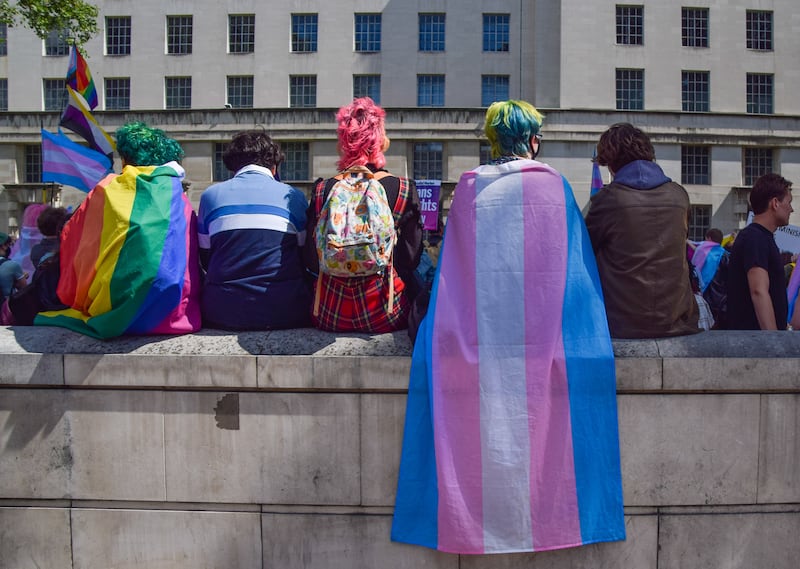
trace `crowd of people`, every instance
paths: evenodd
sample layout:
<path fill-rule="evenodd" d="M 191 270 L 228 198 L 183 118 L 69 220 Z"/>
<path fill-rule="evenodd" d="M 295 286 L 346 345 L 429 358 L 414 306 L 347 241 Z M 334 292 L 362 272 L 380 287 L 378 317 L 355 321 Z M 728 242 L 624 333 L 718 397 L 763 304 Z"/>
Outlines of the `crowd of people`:
<path fill-rule="evenodd" d="M 181 334 L 208 327 L 232 330 L 266 330 L 312 326 L 328 331 L 382 333 L 410 328 L 412 339 L 426 313 L 436 280 L 422 279 L 418 270 L 424 247 L 419 198 L 412 180 L 393 175 L 384 168 L 390 142 L 385 129 L 385 111 L 368 98 L 359 98 L 337 112 L 338 172 L 316 183 L 310 200 L 300 191 L 280 181 L 277 173 L 284 156 L 278 144 L 261 128 L 235 134 L 222 158 L 234 177 L 204 190 L 196 215 L 183 189 L 182 147 L 162 131 L 137 122 L 125 125 L 115 133 L 123 171 L 104 178 L 71 216 L 62 208 L 36 206 L 38 239 L 22 262 L 7 259 L 14 239 L 0 232 L 0 291 L 3 324 L 61 325 L 102 339 L 127 334 Z M 757 180 L 749 196 L 755 219 L 724 249 L 719 230 L 710 231 L 704 242 L 687 244 L 689 198 L 685 188 L 668 178 L 656 162 L 653 145 L 645 133 L 628 122 L 609 126 L 597 142 L 597 162 L 607 167 L 613 179 L 592 197 L 585 219 L 580 219 L 593 253 L 577 262 L 596 264 L 609 333 L 614 338 L 652 338 L 691 334 L 710 328 L 779 329 L 800 325 L 790 314 L 800 282 L 800 271 L 789 284 L 772 233 L 789 222 L 792 183 L 773 173 Z M 493 160 L 471 172 L 500 174 L 509 162 L 539 164 L 541 114 L 526 102 L 504 101 L 489 108 L 484 131 L 492 144 Z M 494 244 L 497 256 L 546 246 L 504 234 L 502 218 L 494 231 L 480 234 Z M 499 111 L 532 113 L 538 122 L 533 132 L 517 132 L 491 124 Z M 547 207 L 527 205 L 519 213 L 499 199 L 496 204 L 507 216 L 524 215 L 543 223 Z M 569 259 L 579 237 L 560 245 L 559 254 Z M 532 293 L 544 284 L 539 276 L 525 285 Z M 524 274 L 535 255 L 516 260 Z M 520 191 L 538 193 L 537 183 L 526 181 Z M 575 317 L 585 310 L 580 298 L 573 298 Z M 490 287 L 477 294 L 500 294 Z"/>

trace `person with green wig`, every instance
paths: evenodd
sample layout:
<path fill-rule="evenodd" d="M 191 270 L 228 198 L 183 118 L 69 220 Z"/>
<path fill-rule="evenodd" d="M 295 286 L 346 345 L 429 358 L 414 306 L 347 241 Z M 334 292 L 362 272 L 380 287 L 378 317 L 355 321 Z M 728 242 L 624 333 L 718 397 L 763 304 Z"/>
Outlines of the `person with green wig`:
<path fill-rule="evenodd" d="M 98 338 L 110 338 L 126 334 L 179 334 L 198 330 L 201 325 L 199 302 L 200 284 L 196 216 L 181 186 L 185 173 L 179 162 L 185 154 L 179 143 L 160 130 L 137 121 L 120 127 L 115 134 L 118 152 L 122 162 L 122 173 L 108 175 L 90 192 L 62 230 L 60 250 L 60 273 L 57 294 L 68 309 L 39 313 L 34 324 L 62 326 Z"/>

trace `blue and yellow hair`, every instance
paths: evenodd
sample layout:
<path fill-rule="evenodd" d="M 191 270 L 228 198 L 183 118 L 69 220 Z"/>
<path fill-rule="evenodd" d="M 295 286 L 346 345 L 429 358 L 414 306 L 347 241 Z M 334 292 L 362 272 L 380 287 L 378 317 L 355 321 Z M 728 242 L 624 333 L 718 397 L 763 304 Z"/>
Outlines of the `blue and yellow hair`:
<path fill-rule="evenodd" d="M 144 122 L 133 122 L 122 126 L 115 132 L 117 152 L 127 164 L 138 166 L 155 166 L 164 164 L 171 161 L 180 161 L 184 155 L 184 151 L 176 140 L 169 138 L 162 130 L 148 127 Z"/>
<path fill-rule="evenodd" d="M 484 131 L 491 145 L 491 155 L 493 159 L 508 155 L 524 155 L 531 152 L 530 139 L 533 135 L 538 134 L 542 124 L 543 116 L 535 107 L 526 101 L 516 100 L 494 102 L 487 110 L 484 127 Z"/>

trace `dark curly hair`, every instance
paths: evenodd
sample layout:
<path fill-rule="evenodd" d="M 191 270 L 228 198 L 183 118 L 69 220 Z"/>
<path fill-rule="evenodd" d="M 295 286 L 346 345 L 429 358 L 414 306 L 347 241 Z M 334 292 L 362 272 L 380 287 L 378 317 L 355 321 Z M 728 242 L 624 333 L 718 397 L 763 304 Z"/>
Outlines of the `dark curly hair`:
<path fill-rule="evenodd" d="M 68 218 L 69 214 L 65 208 L 55 207 L 48 207 L 41 212 L 36 221 L 37 226 L 42 235 L 50 237 L 57 236 L 64 221 Z"/>
<path fill-rule="evenodd" d="M 236 172 L 243 167 L 252 164 L 271 169 L 280 165 L 284 159 L 284 155 L 278 143 L 274 141 L 262 128 L 236 133 L 224 152 L 222 158 L 226 168 L 232 172 Z"/>
<path fill-rule="evenodd" d="M 649 137 L 642 131 L 629 123 L 618 123 L 611 126 L 602 134 L 597 147 L 597 162 L 602 166 L 607 166 L 611 172 L 617 172 L 625 165 L 636 160 L 644 160 L 651 161 L 655 160 L 655 152 Z"/>
<path fill-rule="evenodd" d="M 122 159 L 128 164 L 136 166 L 154 166 L 164 164 L 171 161 L 180 161 L 184 155 L 184 151 L 176 140 L 170 138 L 162 130 L 148 127 L 144 122 L 134 122 L 121 126 L 115 133 L 117 151 Z"/>

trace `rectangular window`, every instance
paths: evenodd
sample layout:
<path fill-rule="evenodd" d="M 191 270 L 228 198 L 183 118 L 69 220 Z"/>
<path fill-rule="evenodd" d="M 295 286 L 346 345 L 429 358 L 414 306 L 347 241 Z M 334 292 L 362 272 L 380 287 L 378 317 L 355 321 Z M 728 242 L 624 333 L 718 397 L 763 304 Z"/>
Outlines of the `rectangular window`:
<path fill-rule="evenodd" d="M 435 13 L 437 14 L 419 14 L 419 46 L 418 48 L 420 52 L 438 52 L 445 51 L 445 14 Z"/>
<path fill-rule="evenodd" d="M 643 45 L 643 14 L 644 6 L 616 5 L 616 43 L 619 45 Z"/>
<path fill-rule="evenodd" d="M 761 51 L 773 51 L 773 11 L 751 10 L 746 10 L 746 48 Z"/>
<path fill-rule="evenodd" d="M 213 181 L 218 182 L 227 180 L 233 177 L 234 173 L 229 171 L 225 165 L 223 159 L 223 155 L 228 146 L 228 143 L 221 143 L 214 143 L 213 154 L 213 171 L 212 173 Z"/>
<path fill-rule="evenodd" d="M 0 23 L 0 56 L 7 56 L 7 23 Z"/>
<path fill-rule="evenodd" d="M 689 215 L 689 233 L 688 238 L 693 241 L 701 241 L 705 239 L 706 232 L 711 228 L 712 205 L 691 205 Z"/>
<path fill-rule="evenodd" d="M 380 104 L 381 80 L 381 75 L 353 75 L 353 98 L 370 97 L 376 104 Z"/>
<path fill-rule="evenodd" d="M 356 52 L 379 52 L 381 49 L 381 14 L 357 14 L 355 16 L 355 28 L 354 35 Z"/>
<path fill-rule="evenodd" d="M 241 15 L 229 15 L 229 53 L 254 53 L 255 31 L 255 14 L 243 14 Z"/>
<path fill-rule="evenodd" d="M 481 80 L 481 106 L 486 107 L 497 101 L 504 101 L 509 99 L 509 76 L 505 75 L 482 75 Z"/>
<path fill-rule="evenodd" d="M 773 114 L 773 74 L 748 73 L 746 77 L 746 89 L 747 113 L 758 114 Z"/>
<path fill-rule="evenodd" d="M 709 112 L 709 71 L 682 71 L 682 111 Z"/>
<path fill-rule="evenodd" d="M 317 77 L 314 75 L 300 75 L 296 76 L 290 76 L 290 108 L 311 108 L 316 107 L 317 91 Z"/>
<path fill-rule="evenodd" d="M 709 44 L 709 8 L 682 8 L 682 45 L 685 47 L 700 47 L 707 48 Z"/>
<path fill-rule="evenodd" d="M 418 89 L 418 98 L 417 105 L 421 107 L 440 107 L 444 106 L 445 75 L 417 75 Z"/>
<path fill-rule="evenodd" d="M 27 183 L 40 183 L 42 176 L 42 157 L 41 144 L 34 145 L 25 145 L 25 159 L 24 182 Z"/>
<path fill-rule="evenodd" d="M 773 172 L 773 148 L 744 148 L 743 171 L 743 183 L 747 186 L 752 186 L 757 179 L 764 174 Z"/>
<path fill-rule="evenodd" d="M 291 21 L 292 28 L 291 35 L 291 52 L 317 52 L 318 18 L 318 14 L 291 14 Z"/>
<path fill-rule="evenodd" d="M 491 145 L 487 142 L 480 142 L 479 149 L 479 164 L 484 165 L 488 163 L 491 159 Z"/>
<path fill-rule="evenodd" d="M 8 111 L 8 78 L 0 78 L 0 111 Z"/>
<path fill-rule="evenodd" d="M 193 16 L 189 15 L 187 16 L 167 16 L 167 53 L 175 55 L 192 54 Z"/>
<path fill-rule="evenodd" d="M 69 30 L 52 30 L 45 39 L 45 56 L 64 56 L 69 55 L 70 47 L 66 40 L 69 38 Z"/>
<path fill-rule="evenodd" d="M 126 55 L 130 55 L 131 51 L 131 16 L 109 16 L 105 18 L 106 26 L 106 55 L 113 56 Z"/>
<path fill-rule="evenodd" d="M 414 143 L 413 170 L 414 180 L 421 180 L 426 179 L 435 180 L 442 180 L 443 176 L 443 144 L 439 142 Z"/>
<path fill-rule="evenodd" d="M 681 146 L 681 184 L 689 184 L 710 185 L 710 149 L 706 146 L 688 146 Z"/>
<path fill-rule="evenodd" d="M 483 52 L 509 52 L 510 23 L 510 14 L 483 14 Z"/>
<path fill-rule="evenodd" d="M 616 110 L 643 110 L 644 106 L 644 69 L 616 69 Z"/>
<path fill-rule="evenodd" d="M 254 81 L 253 76 L 227 76 L 227 104 L 234 108 L 253 108 Z"/>
<path fill-rule="evenodd" d="M 279 173 L 281 180 L 288 181 L 304 181 L 310 179 L 310 171 L 309 166 L 310 162 L 309 155 L 309 144 L 306 142 L 281 142 L 281 148 L 285 155 L 285 159 L 281 164 L 279 168 Z"/>
<path fill-rule="evenodd" d="M 62 77 L 58 79 L 43 79 L 43 89 L 44 111 L 63 111 L 67 103 L 68 94 L 65 85 L 65 81 Z"/>
<path fill-rule="evenodd" d="M 192 81 L 192 77 L 165 77 L 165 99 L 166 109 L 191 109 Z"/>
<path fill-rule="evenodd" d="M 130 78 L 105 78 L 105 110 L 130 110 Z"/>

